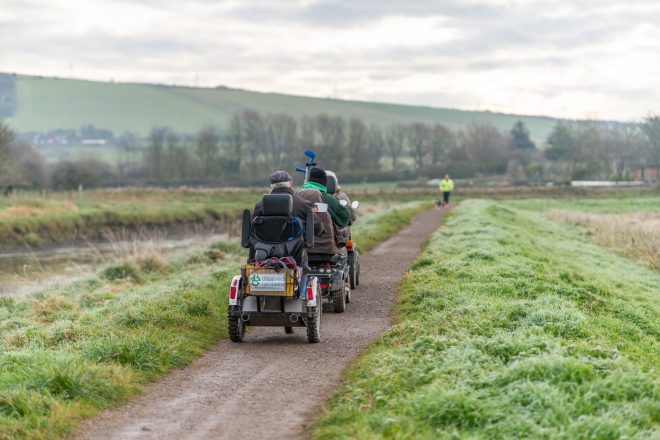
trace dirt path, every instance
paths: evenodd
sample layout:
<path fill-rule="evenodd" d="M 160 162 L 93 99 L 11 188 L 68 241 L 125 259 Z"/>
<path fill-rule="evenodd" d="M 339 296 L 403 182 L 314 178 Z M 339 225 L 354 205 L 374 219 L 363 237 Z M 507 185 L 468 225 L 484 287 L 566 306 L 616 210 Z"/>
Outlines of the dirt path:
<path fill-rule="evenodd" d="M 320 344 L 307 344 L 304 328 L 297 328 L 294 335 L 285 335 L 281 328 L 251 328 L 245 342 L 238 344 L 224 340 L 187 368 L 175 371 L 147 389 L 145 394 L 118 409 L 108 411 L 84 423 L 75 439 L 238 439 L 292 439 L 304 437 L 306 424 L 315 419 L 320 412 L 322 403 L 339 384 L 343 368 L 390 325 L 389 312 L 394 302 L 397 282 L 420 251 L 423 242 L 438 226 L 443 210 L 435 208 L 418 215 L 409 227 L 377 247 L 362 258 L 361 286 L 353 292 L 353 300 L 344 314 L 324 313 L 321 327 L 322 339 Z"/>

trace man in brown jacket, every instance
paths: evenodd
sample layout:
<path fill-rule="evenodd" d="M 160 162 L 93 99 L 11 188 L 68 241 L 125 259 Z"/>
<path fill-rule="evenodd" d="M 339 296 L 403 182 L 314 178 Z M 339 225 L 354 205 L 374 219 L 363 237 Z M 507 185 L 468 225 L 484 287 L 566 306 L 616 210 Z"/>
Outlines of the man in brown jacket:
<path fill-rule="evenodd" d="M 309 210 L 316 212 L 317 208 L 313 203 L 300 197 L 294 193 L 292 186 L 292 178 L 286 171 L 276 171 L 268 178 L 272 189 L 270 194 L 290 194 L 293 200 L 293 206 L 292 215 L 296 216 L 302 220 L 303 224 Z M 318 213 L 314 213 L 314 231 L 316 236 L 320 236 L 324 229 L 324 226 Z M 263 214 L 262 201 L 260 201 L 255 205 L 253 217 L 259 216 Z"/>
<path fill-rule="evenodd" d="M 343 254 L 336 244 L 334 224 L 339 228 L 343 228 L 350 223 L 350 213 L 346 207 L 342 206 L 337 198 L 327 193 L 327 176 L 324 170 L 317 168 L 313 168 L 310 172 L 309 181 L 303 185 L 303 189 L 298 192 L 298 196 L 313 203 L 324 203 L 328 205 L 328 212 L 316 214 L 321 218 L 324 227 L 324 231 L 320 236 L 315 239 L 314 247 L 308 251 L 311 254 Z"/>

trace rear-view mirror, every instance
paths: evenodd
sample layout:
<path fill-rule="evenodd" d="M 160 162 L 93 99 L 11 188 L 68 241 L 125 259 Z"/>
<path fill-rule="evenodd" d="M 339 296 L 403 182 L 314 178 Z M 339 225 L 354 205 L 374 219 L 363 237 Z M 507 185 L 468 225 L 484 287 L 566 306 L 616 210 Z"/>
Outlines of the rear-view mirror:
<path fill-rule="evenodd" d="M 353 209 L 357 209 L 359 206 L 359 201 L 353 201 L 351 205 Z"/>

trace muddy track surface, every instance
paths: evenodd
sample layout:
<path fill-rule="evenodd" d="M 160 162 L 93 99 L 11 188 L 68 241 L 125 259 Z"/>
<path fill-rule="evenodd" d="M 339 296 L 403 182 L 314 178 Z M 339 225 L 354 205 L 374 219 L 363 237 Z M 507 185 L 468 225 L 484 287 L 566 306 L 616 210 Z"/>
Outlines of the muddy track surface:
<path fill-rule="evenodd" d="M 325 307 L 321 327 L 321 343 L 307 344 L 304 328 L 296 328 L 294 334 L 287 336 L 282 328 L 250 328 L 243 343 L 221 342 L 188 367 L 173 372 L 146 389 L 145 393 L 122 407 L 104 412 L 99 416 L 84 422 L 74 439 L 292 439 L 306 437 L 306 426 L 320 414 L 323 401 L 339 386 L 344 368 L 390 325 L 390 310 L 395 301 L 397 283 L 419 252 L 424 241 L 438 226 L 443 213 L 442 209 L 435 208 L 418 215 L 407 228 L 361 257 L 361 285 L 352 293 L 352 300 L 344 314 L 335 314 Z"/>

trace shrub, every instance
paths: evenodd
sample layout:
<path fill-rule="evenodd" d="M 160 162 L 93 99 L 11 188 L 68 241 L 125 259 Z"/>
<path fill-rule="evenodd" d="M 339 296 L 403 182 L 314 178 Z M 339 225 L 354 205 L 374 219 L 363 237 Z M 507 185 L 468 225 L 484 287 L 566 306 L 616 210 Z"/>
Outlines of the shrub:
<path fill-rule="evenodd" d="M 103 270 L 102 277 L 111 281 L 126 279 L 130 279 L 136 282 L 141 282 L 142 278 L 140 275 L 138 267 L 134 264 L 129 262 L 124 262 L 117 265 L 112 265 Z"/>

